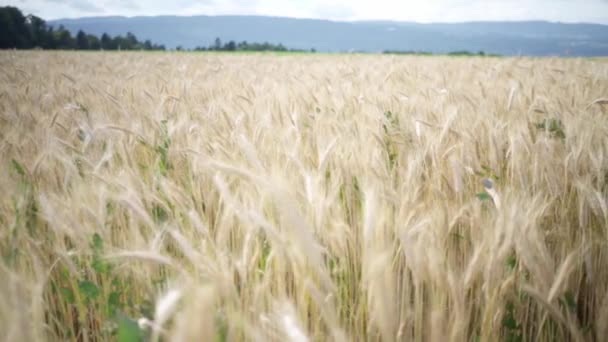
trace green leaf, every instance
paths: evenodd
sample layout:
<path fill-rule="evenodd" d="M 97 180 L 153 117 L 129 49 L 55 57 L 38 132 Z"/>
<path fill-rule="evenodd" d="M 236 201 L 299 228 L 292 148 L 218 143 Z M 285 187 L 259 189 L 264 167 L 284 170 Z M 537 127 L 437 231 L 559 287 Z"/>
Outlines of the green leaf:
<path fill-rule="evenodd" d="M 270 245 L 266 239 L 264 237 L 264 239 L 261 244 L 262 244 L 262 254 L 258 262 L 258 270 L 262 272 L 262 273 L 266 271 L 266 269 L 271 251 L 271 249 Z"/>
<path fill-rule="evenodd" d="M 162 141 L 154 148 L 159 155 L 158 166 L 159 171 L 162 176 L 166 176 L 167 172 L 173 168 L 169 160 L 168 155 L 169 149 L 171 144 L 171 140 L 168 134 L 167 120 L 162 120 L 160 129 L 161 131 L 161 137 Z"/>
<path fill-rule="evenodd" d="M 393 115 L 391 111 L 385 111 L 384 114 L 385 118 L 390 121 L 391 120 L 392 120 Z"/>
<path fill-rule="evenodd" d="M 84 130 L 80 129 L 79 128 L 77 136 L 78 138 L 81 142 L 85 140 L 86 138 L 86 132 Z"/>
<path fill-rule="evenodd" d="M 502 323 L 503 327 L 507 330 L 508 334 L 507 340 L 514 341 L 519 341 L 519 331 L 520 325 L 515 318 L 514 307 L 513 303 L 507 301 L 506 308 L 506 312 L 503 318 Z"/>
<path fill-rule="evenodd" d="M 224 316 L 217 313 L 215 319 L 216 328 L 216 332 L 215 341 L 218 342 L 224 342 L 228 341 L 228 325 Z"/>
<path fill-rule="evenodd" d="M 107 201 L 105 206 L 106 210 L 107 217 L 113 214 L 115 210 L 115 207 L 111 201 Z"/>
<path fill-rule="evenodd" d="M 26 174 L 24 167 L 17 161 L 14 158 L 13 160 L 12 158 L 11 163 L 14 169 L 20 176 L 24 177 Z"/>
<path fill-rule="evenodd" d="M 576 308 L 576 301 L 574 296 L 572 292 L 571 291 L 567 291 L 566 293 L 565 291 L 563 298 L 562 297 L 562 302 L 571 310 L 575 310 Z"/>
<path fill-rule="evenodd" d="M 104 245 L 102 238 L 99 234 L 95 233 L 92 238 L 91 245 L 92 250 L 93 248 L 93 260 L 91 266 L 97 273 L 102 274 L 107 274 L 110 269 L 110 265 L 106 262 L 101 259 L 101 254 L 103 253 Z"/>
<path fill-rule="evenodd" d="M 541 122 L 534 125 L 538 130 L 548 131 L 552 137 L 556 137 L 561 139 L 565 139 L 564 126 L 561 120 L 552 118 L 553 119 L 545 119 Z"/>
<path fill-rule="evenodd" d="M 454 233 L 450 233 L 450 235 L 462 240 L 465 240 L 465 236 L 461 234 L 453 232 Z"/>
<path fill-rule="evenodd" d="M 120 294 L 117 292 L 112 292 L 109 297 L 108 300 L 108 305 L 118 307 L 120 304 Z"/>
<path fill-rule="evenodd" d="M 75 302 L 75 297 L 73 291 L 69 288 L 63 287 L 59 289 L 63 297 L 68 304 L 74 304 Z"/>
<path fill-rule="evenodd" d="M 99 254 L 102 253 L 103 249 L 103 241 L 101 237 L 98 233 L 95 233 L 92 238 L 91 247 L 92 247 L 94 252 Z"/>
<path fill-rule="evenodd" d="M 65 267 L 61 267 L 60 270 L 60 276 L 62 280 L 68 281 L 71 277 L 69 270 Z"/>
<path fill-rule="evenodd" d="M 91 266 L 98 274 L 108 274 L 110 270 L 110 265 L 106 262 L 102 260 L 97 256 L 94 256 Z"/>
<path fill-rule="evenodd" d="M 108 304 L 107 302 L 109 314 L 112 317 L 120 307 L 121 306 L 120 297 L 120 293 L 118 292 L 111 292 L 108 298 Z"/>
<path fill-rule="evenodd" d="M 143 341 L 144 334 L 137 323 L 133 320 L 127 317 L 121 316 L 118 319 L 118 334 L 117 338 L 118 342 L 136 342 Z"/>
<path fill-rule="evenodd" d="M 78 284 L 80 293 L 87 299 L 87 301 L 96 299 L 100 294 L 100 291 L 98 287 L 93 283 L 89 281 L 80 281 Z"/>
<path fill-rule="evenodd" d="M 480 192 L 482 193 L 477 193 L 476 196 L 478 199 L 482 201 L 489 200 L 491 199 L 491 196 L 486 192 Z"/>
<path fill-rule="evenodd" d="M 506 262 L 507 266 L 509 269 L 509 270 L 513 270 L 516 268 L 517 264 L 517 258 L 515 255 L 511 255 L 507 258 Z"/>
<path fill-rule="evenodd" d="M 155 222 L 158 223 L 162 223 L 166 222 L 169 218 L 169 214 L 162 206 L 158 205 L 154 205 L 152 209 L 152 216 Z"/>
<path fill-rule="evenodd" d="M 515 330 L 518 328 L 518 324 L 514 317 L 510 314 L 511 315 L 507 315 L 503 321 L 503 326 L 508 329 L 511 330 Z"/>

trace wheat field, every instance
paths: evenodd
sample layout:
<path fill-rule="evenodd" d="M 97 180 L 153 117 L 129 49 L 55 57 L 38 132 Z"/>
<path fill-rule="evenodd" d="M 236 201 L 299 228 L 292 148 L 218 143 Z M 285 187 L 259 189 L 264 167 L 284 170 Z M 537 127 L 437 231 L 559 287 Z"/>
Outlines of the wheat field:
<path fill-rule="evenodd" d="M 149 53 L 2 51 L 0 55 L 0 326 L 5 341 L 494 341 L 608 341 L 608 59 L 461 58 L 372 55 Z"/>

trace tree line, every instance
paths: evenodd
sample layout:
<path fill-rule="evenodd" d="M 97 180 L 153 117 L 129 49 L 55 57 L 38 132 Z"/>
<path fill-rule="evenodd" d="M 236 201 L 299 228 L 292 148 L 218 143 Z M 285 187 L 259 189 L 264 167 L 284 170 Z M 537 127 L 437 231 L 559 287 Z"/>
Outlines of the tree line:
<path fill-rule="evenodd" d="M 114 50 L 165 50 L 165 45 L 153 44 L 150 40 L 140 41 L 133 33 L 127 33 L 126 36 L 119 35 L 112 37 L 106 33 L 100 37 L 80 31 L 74 36 L 61 25 L 56 29 L 52 26 L 47 25 L 44 20 L 31 14 L 26 16 L 16 7 L 0 7 L 0 49 L 8 48 L 27 49 L 38 48 L 49 49 Z"/>
<path fill-rule="evenodd" d="M 315 52 L 317 51 L 313 48 L 309 50 L 297 49 L 289 49 L 282 44 L 274 44 L 266 42 L 262 43 L 249 43 L 246 41 L 238 42 L 238 43 L 233 40 L 231 40 L 223 44 L 221 40 L 218 36 L 213 43 L 206 47 L 204 46 L 199 46 L 195 47 L 194 51 L 266 51 L 289 52 Z M 177 50 L 180 50 L 179 46 Z"/>
<path fill-rule="evenodd" d="M 478 56 L 485 57 L 483 56 L 492 57 L 500 57 L 500 54 L 488 54 L 483 51 L 473 52 L 466 50 L 459 50 L 453 51 L 447 53 L 448 56 L 468 56 L 466 57 Z M 385 54 L 408 55 L 429 56 L 434 55 L 434 53 L 426 51 L 401 50 L 400 50 L 385 50 L 381 53 Z M 444 54 L 438 54 L 441 55 L 446 55 Z"/>
<path fill-rule="evenodd" d="M 130 31 L 126 36 L 118 35 L 113 37 L 105 33 L 99 37 L 79 30 L 75 36 L 61 25 L 56 29 L 48 24 L 42 19 L 33 15 L 25 15 L 16 7 L 6 6 L 0 8 L 0 49 L 29 49 L 38 48 L 42 49 L 115 50 L 166 50 L 165 45 L 155 44 L 149 40 L 141 41 Z M 297 52 L 306 50 L 288 49 L 283 44 L 261 43 L 254 43 L 229 41 L 223 44 L 219 36 L 210 46 L 197 46 L 194 51 L 284 51 Z M 186 50 L 179 45 L 176 50 Z M 309 52 L 315 52 L 314 48 Z"/>

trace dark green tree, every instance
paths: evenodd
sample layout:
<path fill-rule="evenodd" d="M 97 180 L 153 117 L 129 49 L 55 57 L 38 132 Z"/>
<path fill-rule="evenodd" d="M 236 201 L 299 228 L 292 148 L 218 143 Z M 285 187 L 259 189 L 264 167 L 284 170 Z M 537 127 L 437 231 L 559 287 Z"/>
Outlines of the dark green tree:
<path fill-rule="evenodd" d="M 133 33 L 129 32 L 128 32 L 124 40 L 124 44 L 123 49 L 128 50 L 137 49 L 141 48 L 138 46 L 140 45 L 136 37 Z"/>
<path fill-rule="evenodd" d="M 76 47 L 81 50 L 88 50 L 89 48 L 89 41 L 86 34 L 81 30 L 80 29 L 77 33 L 76 38 Z"/>
<path fill-rule="evenodd" d="M 239 43 L 238 42 L 237 49 L 240 50 L 246 50 L 248 49 L 248 45 L 247 41 L 243 41 Z"/>
<path fill-rule="evenodd" d="M 101 47 L 100 39 L 97 36 L 88 34 L 87 37 L 88 45 L 89 49 L 94 50 L 99 50 Z"/>
<path fill-rule="evenodd" d="M 29 28 L 29 33 L 31 41 L 31 46 L 34 47 L 47 48 L 48 32 L 45 21 L 38 17 L 29 14 L 26 18 L 26 24 Z"/>
<path fill-rule="evenodd" d="M 125 42 L 125 38 L 119 35 L 117 36 L 116 36 L 112 39 L 111 48 L 113 50 L 122 50 L 124 49 L 126 45 Z"/>
<path fill-rule="evenodd" d="M 145 40 L 143 44 L 143 48 L 146 50 L 152 50 L 153 48 L 151 41 L 148 39 L 149 40 Z"/>
<path fill-rule="evenodd" d="M 46 49 L 57 49 L 57 43 L 55 31 L 53 27 L 49 27 L 46 35 L 45 44 L 43 47 Z"/>
<path fill-rule="evenodd" d="M 232 40 L 225 44 L 223 50 L 228 51 L 236 51 L 236 43 Z"/>
<path fill-rule="evenodd" d="M 9 6 L 0 8 L 0 48 L 31 48 L 30 33 L 26 25 L 26 19 L 18 8 Z"/>
<path fill-rule="evenodd" d="M 102 49 L 107 50 L 111 50 L 112 48 L 112 39 L 107 33 L 103 33 L 100 40 L 100 44 Z"/>
<path fill-rule="evenodd" d="M 69 31 L 65 29 L 61 24 L 58 29 L 55 32 L 55 38 L 57 45 L 56 47 L 59 49 L 73 49 L 76 47 L 76 43 L 74 39 L 72 37 Z"/>

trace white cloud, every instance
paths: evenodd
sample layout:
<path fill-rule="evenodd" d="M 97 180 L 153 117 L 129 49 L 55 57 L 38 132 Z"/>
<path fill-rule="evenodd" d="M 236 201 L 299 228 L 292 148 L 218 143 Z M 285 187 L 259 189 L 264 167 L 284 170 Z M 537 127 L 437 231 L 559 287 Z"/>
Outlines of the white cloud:
<path fill-rule="evenodd" d="M 158 0 L 23 0 L 0 0 L 0 5 L 12 5 L 47 19 L 99 15 L 156 15 L 165 14 L 187 15 L 206 14 L 210 15 L 229 14 L 245 14 L 302 17 L 342 20 L 394 20 L 428 22 L 442 22 L 492 20 L 543 20 L 573 22 L 595 22 L 608 24 L 608 1 L 604 0 L 424 0 L 254 0 L 180 0 L 176 1 Z"/>

